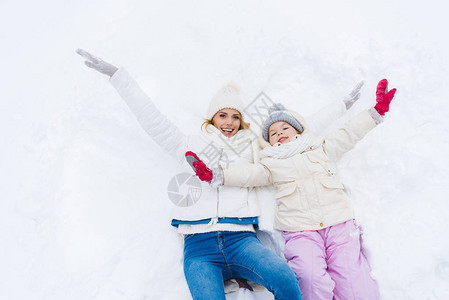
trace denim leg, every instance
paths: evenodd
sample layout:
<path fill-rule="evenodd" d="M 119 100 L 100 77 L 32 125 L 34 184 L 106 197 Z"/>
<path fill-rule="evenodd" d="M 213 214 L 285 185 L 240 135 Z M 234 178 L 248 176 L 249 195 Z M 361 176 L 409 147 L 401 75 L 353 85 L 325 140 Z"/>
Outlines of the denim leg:
<path fill-rule="evenodd" d="M 296 276 L 284 260 L 279 257 L 270 250 L 264 247 L 257 238 L 255 234 L 251 232 L 238 232 L 236 233 L 226 232 L 224 236 L 223 244 L 221 248 L 231 268 L 232 277 L 244 278 L 260 284 L 267 288 L 274 296 L 275 300 L 291 300 L 302 299 L 301 294 Z"/>
<path fill-rule="evenodd" d="M 224 283 L 223 273 L 226 272 L 226 264 L 217 244 L 217 232 L 187 235 L 185 239 L 184 254 L 184 273 L 191 295 L 194 300 L 208 300 L 212 299 L 225 300 Z"/>

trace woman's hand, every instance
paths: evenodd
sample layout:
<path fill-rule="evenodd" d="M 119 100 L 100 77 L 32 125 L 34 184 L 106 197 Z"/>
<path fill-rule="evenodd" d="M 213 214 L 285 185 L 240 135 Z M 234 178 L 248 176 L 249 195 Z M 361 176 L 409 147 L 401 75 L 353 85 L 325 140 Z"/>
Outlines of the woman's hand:
<path fill-rule="evenodd" d="M 118 68 L 111 64 L 107 62 L 106 62 L 99 58 L 82 49 L 77 49 L 76 52 L 78 54 L 84 58 L 88 60 L 85 61 L 86 66 L 87 66 L 100 72 L 111 77 L 118 69 Z"/>
<path fill-rule="evenodd" d="M 376 101 L 377 103 L 374 108 L 375 108 L 380 115 L 384 116 L 385 112 L 389 112 L 389 106 L 395 94 L 396 90 L 396 88 L 392 89 L 393 90 L 388 91 L 388 83 L 387 79 L 383 79 L 378 83 L 376 93 Z"/>
<path fill-rule="evenodd" d="M 363 86 L 364 85 L 364 81 L 363 80 L 359 82 L 358 82 L 354 88 L 343 100 L 346 106 L 346 109 L 349 110 L 352 106 L 360 97 L 360 90 Z"/>

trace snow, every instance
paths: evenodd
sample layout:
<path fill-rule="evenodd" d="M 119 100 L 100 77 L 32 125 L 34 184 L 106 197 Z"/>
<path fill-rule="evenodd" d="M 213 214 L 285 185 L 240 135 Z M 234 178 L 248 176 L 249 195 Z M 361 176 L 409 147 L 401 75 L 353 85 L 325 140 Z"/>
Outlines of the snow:
<path fill-rule="evenodd" d="M 0 237 L 1 299 L 96 300 L 190 299 L 182 268 L 182 239 L 171 227 L 166 185 L 179 170 L 178 165 L 149 138 L 104 76 L 84 66 L 74 49 L 83 48 L 118 66 L 125 66 L 152 98 L 160 110 L 188 134 L 198 129 L 210 99 L 218 88 L 230 82 L 239 86 L 247 104 L 263 91 L 272 99 L 307 115 L 326 104 L 344 97 L 361 78 L 365 80 L 361 98 L 350 111 L 348 117 L 374 104 L 374 88 L 380 79 L 387 78 L 398 91 L 384 122 L 339 162 L 340 175 L 351 194 L 358 221 L 364 229 L 364 245 L 383 299 L 449 299 L 449 242 L 445 237 L 449 212 L 448 189 L 448 58 L 449 43 L 442 32 L 448 25 L 443 1 L 317 1 L 179 1 L 102 0 L 98 1 L 4 1 L 0 2 L 1 75 L 0 134 L 3 142 L 0 151 Z M 227 299 L 273 299 L 268 293 L 255 294 L 241 289 Z"/>

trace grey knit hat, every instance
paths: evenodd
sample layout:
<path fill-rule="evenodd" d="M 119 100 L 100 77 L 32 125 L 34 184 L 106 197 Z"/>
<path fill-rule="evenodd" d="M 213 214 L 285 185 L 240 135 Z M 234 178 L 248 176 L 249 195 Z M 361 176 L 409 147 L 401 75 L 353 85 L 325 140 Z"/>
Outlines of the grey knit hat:
<path fill-rule="evenodd" d="M 271 106 L 268 111 L 269 115 L 264 124 L 262 129 L 263 137 L 268 143 L 269 139 L 268 132 L 270 126 L 274 123 L 279 121 L 283 121 L 288 123 L 296 129 L 300 134 L 304 131 L 303 127 L 297 119 L 288 111 L 285 108 L 282 104 L 278 103 Z"/>

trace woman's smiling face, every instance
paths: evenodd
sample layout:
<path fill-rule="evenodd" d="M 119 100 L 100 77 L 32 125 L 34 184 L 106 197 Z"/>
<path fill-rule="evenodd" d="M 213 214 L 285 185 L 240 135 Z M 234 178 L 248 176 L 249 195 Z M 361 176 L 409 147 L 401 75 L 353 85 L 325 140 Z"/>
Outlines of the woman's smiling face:
<path fill-rule="evenodd" d="M 219 129 L 221 133 L 227 137 L 231 137 L 235 135 L 238 131 L 240 127 L 241 123 L 241 116 L 240 112 L 234 109 L 226 108 L 222 109 L 215 114 L 212 120 L 213 125 L 218 129 Z"/>

